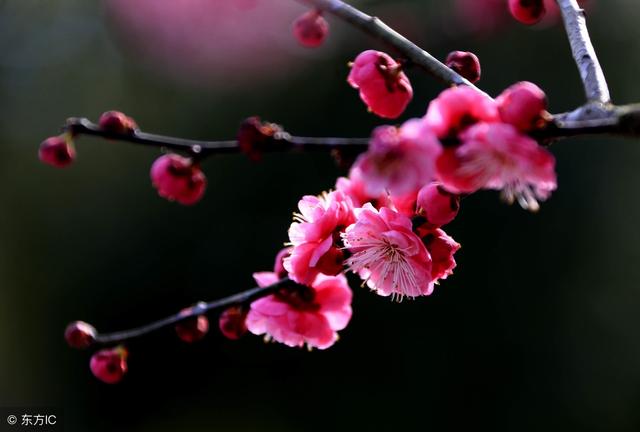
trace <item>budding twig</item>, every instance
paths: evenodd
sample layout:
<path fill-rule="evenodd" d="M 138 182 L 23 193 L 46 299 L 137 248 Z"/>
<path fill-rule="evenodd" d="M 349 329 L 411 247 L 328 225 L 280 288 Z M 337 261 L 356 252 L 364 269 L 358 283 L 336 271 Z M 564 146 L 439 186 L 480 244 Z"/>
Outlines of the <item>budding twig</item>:
<path fill-rule="evenodd" d="M 206 303 L 201 301 L 185 312 L 180 312 L 160 320 L 135 328 L 118 332 L 99 334 L 95 337 L 95 344 L 114 344 L 123 342 L 127 340 L 139 337 L 163 328 L 171 326 L 202 314 L 234 305 L 248 302 L 258 297 L 261 297 L 276 291 L 289 285 L 295 286 L 291 280 L 285 277 L 273 284 L 265 287 L 257 287 L 217 300 Z"/>
<path fill-rule="evenodd" d="M 618 106 L 610 105 L 610 96 L 607 83 L 590 38 L 583 11 L 575 0 L 556 0 L 562 12 L 563 20 L 571 46 L 574 58 L 578 67 L 589 103 L 571 112 L 554 115 L 553 120 L 546 129 L 533 134 L 537 139 L 550 140 L 586 135 L 599 135 L 603 134 L 636 137 L 640 136 L 640 105 Z M 376 17 L 371 16 L 340 0 L 296 0 L 331 14 L 388 44 L 414 64 L 420 67 L 444 83 L 451 85 L 466 85 L 481 92 L 478 88 Z"/>
<path fill-rule="evenodd" d="M 611 102 L 609 90 L 604 73 L 599 62 L 587 28 L 584 11 L 579 5 L 577 0 L 556 0 L 561 11 L 564 24 L 569 40 L 572 52 L 582 80 L 587 98 L 591 102 L 606 104 Z"/>
<path fill-rule="evenodd" d="M 236 140 L 208 141 L 193 140 L 147 133 L 139 130 L 135 130 L 129 133 L 121 133 L 105 130 L 98 125 L 85 118 L 69 118 L 62 129 L 74 135 L 86 135 L 97 136 L 118 141 L 122 141 L 149 146 L 159 147 L 186 153 L 200 159 L 212 154 L 235 153 L 241 152 L 241 148 Z M 300 137 L 291 135 L 285 132 L 281 132 L 272 138 L 278 144 L 261 150 L 266 151 L 293 151 L 297 150 L 312 151 L 330 151 L 335 149 L 346 148 L 365 151 L 369 138 Z"/>
<path fill-rule="evenodd" d="M 390 27 L 378 18 L 367 14 L 352 6 L 340 0 L 296 0 L 318 9 L 325 11 L 347 22 L 357 28 L 388 44 L 405 57 L 413 64 L 421 68 L 444 83 L 450 85 L 467 85 L 481 92 L 477 87 L 441 62 L 424 50 Z"/>

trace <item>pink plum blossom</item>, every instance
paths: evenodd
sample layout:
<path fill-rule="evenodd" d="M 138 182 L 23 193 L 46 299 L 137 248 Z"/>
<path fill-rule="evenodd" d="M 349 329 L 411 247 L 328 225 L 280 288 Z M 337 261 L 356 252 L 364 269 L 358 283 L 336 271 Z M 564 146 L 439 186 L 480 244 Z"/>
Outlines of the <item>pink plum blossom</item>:
<path fill-rule="evenodd" d="M 466 128 L 478 122 L 491 122 L 500 121 L 496 102 L 487 96 L 469 87 L 461 86 L 445 90 L 435 99 L 430 103 L 424 119 L 433 132 L 440 138 L 453 138 Z"/>
<path fill-rule="evenodd" d="M 171 201 L 175 200 L 181 204 L 186 205 L 190 205 L 194 204 L 200 200 L 204 194 L 206 186 L 206 178 L 199 166 L 190 159 L 174 154 L 168 154 L 160 157 L 153 164 L 151 170 L 151 178 L 153 186 L 157 189 L 159 195 Z"/>
<path fill-rule="evenodd" d="M 501 190 L 503 197 L 509 202 L 517 200 L 523 208 L 535 211 L 539 208 L 538 200 L 545 200 L 556 187 L 555 161 L 554 156 L 532 139 L 519 133 L 512 125 L 501 123 L 479 123 L 461 135 L 462 144 L 456 147 L 447 148 L 437 161 L 438 178 L 447 189 L 453 192 L 472 192 L 481 188 Z"/>
<path fill-rule="evenodd" d="M 403 196 L 416 193 L 425 184 L 431 181 L 434 176 L 434 162 L 442 150 L 442 146 L 426 124 L 420 119 L 411 119 L 398 128 L 391 126 L 380 126 L 373 131 L 368 150 L 357 158 L 355 166 L 360 170 L 364 184 L 364 191 L 371 196 L 377 196 L 386 191 L 395 196 Z"/>
<path fill-rule="evenodd" d="M 298 205 L 300 213 L 295 214 L 294 220 L 289 229 L 289 236 L 290 242 L 293 247 L 289 256 L 284 259 L 284 268 L 289 272 L 289 276 L 295 281 L 302 284 L 308 284 L 320 273 L 335 275 L 342 271 L 343 253 L 336 244 L 340 232 L 354 221 L 353 206 L 350 199 L 340 191 L 335 191 L 319 196 L 304 196 Z"/>
<path fill-rule="evenodd" d="M 262 335 L 291 347 L 301 347 L 306 344 L 310 348 L 326 349 L 338 340 L 337 332 L 345 328 L 350 320 L 352 313 L 351 305 L 352 292 L 344 275 L 328 276 L 319 274 L 309 286 L 298 285 L 294 287 L 286 287 L 273 294 L 261 298 L 251 303 L 246 322 L 248 330 L 253 334 Z M 254 273 L 254 277 L 259 286 L 268 286 L 278 281 L 278 276 L 272 272 Z"/>
<path fill-rule="evenodd" d="M 385 53 L 373 50 L 368 50 L 359 54 L 353 62 L 348 78 L 348 83 L 354 88 L 359 90 L 360 97 L 372 112 L 380 117 L 392 119 L 399 117 L 404 111 L 413 95 L 413 90 L 407 76 L 402 72 L 400 64 Z"/>
<path fill-rule="evenodd" d="M 405 296 L 412 298 L 423 295 L 429 295 L 432 291 L 432 264 L 430 255 L 422 241 L 412 230 L 412 223 L 409 218 L 384 206 L 378 211 L 369 203 L 355 210 L 356 222 L 347 228 L 342 236 L 345 246 L 352 255 L 346 262 L 350 270 L 359 274 L 369 287 L 380 295 L 400 300 Z"/>

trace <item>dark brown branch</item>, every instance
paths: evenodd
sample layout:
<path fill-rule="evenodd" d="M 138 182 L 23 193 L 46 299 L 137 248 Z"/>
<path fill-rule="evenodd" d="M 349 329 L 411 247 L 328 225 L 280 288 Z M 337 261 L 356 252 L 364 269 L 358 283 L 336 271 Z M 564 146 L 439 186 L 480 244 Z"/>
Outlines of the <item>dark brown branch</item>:
<path fill-rule="evenodd" d="M 296 0 L 312 7 L 329 13 L 343 20 L 366 33 L 384 42 L 393 48 L 413 64 L 419 67 L 444 83 L 450 85 L 467 85 L 479 91 L 482 91 L 424 50 L 390 27 L 378 18 L 371 16 L 340 0 Z"/>
<path fill-rule="evenodd" d="M 640 104 L 623 106 L 610 106 L 606 107 L 587 105 L 569 113 L 556 114 L 546 128 L 532 134 L 534 138 L 544 141 L 550 141 L 578 136 L 601 135 L 610 135 L 632 137 L 640 137 Z M 137 131 L 130 134 L 118 134 L 102 130 L 99 126 L 84 118 L 70 118 L 64 129 L 76 135 L 89 135 L 150 146 L 165 148 L 186 153 L 199 158 L 218 153 L 236 153 L 240 151 L 237 141 L 198 141 L 153 134 Z M 292 136 L 283 132 L 281 136 L 276 138 L 277 144 L 265 149 L 265 151 L 329 151 L 339 149 L 349 150 L 349 154 L 356 155 L 367 150 L 369 138 L 324 138 Z"/>
<path fill-rule="evenodd" d="M 178 323 L 208 312 L 225 308 L 233 305 L 246 303 L 252 300 L 269 294 L 281 289 L 290 286 L 295 287 L 294 283 L 288 278 L 284 278 L 271 285 L 264 287 L 258 287 L 211 302 L 199 302 L 187 312 L 180 312 L 165 318 L 140 327 L 122 331 L 110 333 L 98 334 L 95 339 L 95 344 L 115 344 L 146 335 L 152 332 L 174 325 Z"/>
<path fill-rule="evenodd" d="M 74 135 L 90 135 L 118 141 L 122 141 L 149 146 L 165 148 L 175 151 L 186 153 L 194 157 L 203 158 L 211 154 L 234 153 L 242 152 L 237 140 L 211 141 L 204 141 L 185 139 L 148 133 L 138 130 L 124 134 L 104 130 L 98 125 L 85 118 L 69 118 L 62 129 Z M 359 138 L 305 137 L 293 136 L 285 132 L 281 132 L 273 137 L 273 146 L 260 149 L 264 151 L 294 151 L 298 150 L 311 151 L 329 151 L 339 149 L 365 150 L 369 140 L 368 138 Z"/>
<path fill-rule="evenodd" d="M 556 0 L 562 14 L 564 24 L 569 40 L 572 52 L 582 80 L 587 98 L 591 102 L 607 104 L 611 101 L 608 87 L 604 73 L 599 62 L 588 32 L 584 11 L 579 5 L 577 0 Z"/>

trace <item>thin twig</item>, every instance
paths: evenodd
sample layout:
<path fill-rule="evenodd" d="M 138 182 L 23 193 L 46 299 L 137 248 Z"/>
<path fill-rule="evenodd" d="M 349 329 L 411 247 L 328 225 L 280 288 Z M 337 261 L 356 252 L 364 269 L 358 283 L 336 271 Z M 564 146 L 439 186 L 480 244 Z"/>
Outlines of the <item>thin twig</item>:
<path fill-rule="evenodd" d="M 185 139 L 148 133 L 138 130 L 123 134 L 105 130 L 98 125 L 85 118 L 69 118 L 62 129 L 74 135 L 86 135 L 97 136 L 113 140 L 169 149 L 186 153 L 197 158 L 202 158 L 212 154 L 237 153 L 241 151 L 238 141 L 234 140 L 212 141 L 204 141 Z M 328 151 L 346 148 L 365 151 L 369 138 L 297 137 L 283 132 L 272 138 L 278 144 L 261 150 L 266 151 L 293 151 L 297 150 L 312 151 Z"/>
<path fill-rule="evenodd" d="M 186 312 L 179 312 L 170 316 L 136 328 L 117 332 L 110 333 L 98 334 L 95 339 L 95 344 L 114 344 L 142 336 L 200 315 L 234 305 L 248 302 L 258 297 L 264 296 L 285 287 L 290 284 L 294 287 L 293 282 L 288 278 L 284 278 L 271 285 L 264 287 L 257 287 L 217 300 L 208 303 L 200 302 L 193 306 Z"/>
<path fill-rule="evenodd" d="M 556 0 L 562 14 L 564 24 L 569 40 L 572 52 L 580 74 L 584 87 L 587 99 L 591 102 L 606 104 L 611 102 L 609 90 L 604 73 L 599 62 L 588 32 L 584 11 L 579 5 L 577 0 Z"/>

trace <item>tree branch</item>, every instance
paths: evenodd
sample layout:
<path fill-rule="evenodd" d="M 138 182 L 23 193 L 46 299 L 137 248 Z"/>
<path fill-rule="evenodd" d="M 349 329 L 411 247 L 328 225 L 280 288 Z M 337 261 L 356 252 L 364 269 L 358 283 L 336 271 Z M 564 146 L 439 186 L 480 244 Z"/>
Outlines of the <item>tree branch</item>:
<path fill-rule="evenodd" d="M 600 135 L 610 135 L 635 138 L 640 137 L 640 103 L 622 106 L 611 106 L 605 109 L 595 106 L 586 105 L 574 111 L 555 115 L 547 128 L 532 134 L 537 139 L 559 139 L 579 136 Z"/>
<path fill-rule="evenodd" d="M 284 278 L 271 285 L 264 287 L 257 287 L 214 301 L 206 303 L 201 301 L 187 311 L 189 312 L 180 312 L 160 320 L 135 328 L 118 332 L 98 334 L 95 339 L 95 344 L 115 344 L 139 337 L 203 314 L 230 306 L 248 302 L 256 298 L 264 296 L 283 288 L 292 287 L 297 286 L 288 278 Z"/>
<path fill-rule="evenodd" d="M 592 44 L 586 24 L 584 11 L 579 5 L 577 0 L 556 0 L 562 14 L 564 24 L 569 40 L 572 52 L 582 80 L 587 98 L 591 102 L 606 104 L 611 102 L 609 90 L 604 73 L 600 65 L 594 48 Z"/>
<path fill-rule="evenodd" d="M 98 125 L 85 118 L 69 118 L 62 129 L 74 135 L 90 135 L 118 141 L 122 141 L 149 146 L 164 148 L 185 153 L 200 159 L 212 154 L 233 153 L 242 152 L 237 140 L 207 141 L 191 140 L 148 133 L 138 130 L 123 134 L 105 130 Z M 368 144 L 369 138 L 357 138 L 305 137 L 293 136 L 283 130 L 272 137 L 274 145 L 260 150 L 269 152 L 294 150 L 315 151 L 329 151 L 337 149 L 350 149 L 364 151 Z"/>
<path fill-rule="evenodd" d="M 340 0 L 296 0 L 312 7 L 329 13 L 343 20 L 366 33 L 386 43 L 408 59 L 413 64 L 421 68 L 444 83 L 450 85 L 466 85 L 482 92 L 470 82 L 458 74 L 424 50 L 393 29 L 376 17 L 371 16 Z"/>

